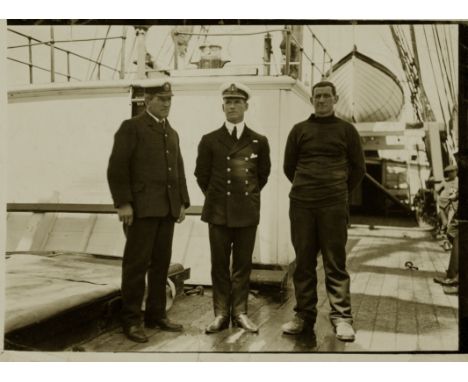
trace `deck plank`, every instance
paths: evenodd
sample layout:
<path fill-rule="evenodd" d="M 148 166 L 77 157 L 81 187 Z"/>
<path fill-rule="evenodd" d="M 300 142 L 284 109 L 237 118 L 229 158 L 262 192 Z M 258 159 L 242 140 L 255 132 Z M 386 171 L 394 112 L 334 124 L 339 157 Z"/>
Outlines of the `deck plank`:
<path fill-rule="evenodd" d="M 259 334 L 248 333 L 238 328 L 231 328 L 215 334 L 205 335 L 204 328 L 213 319 L 211 291 L 208 287 L 204 295 L 179 296 L 168 316 L 183 324 L 185 329 L 183 333 L 170 333 L 159 330 L 147 330 L 151 340 L 146 344 L 136 344 L 127 340 L 119 328 L 113 330 L 89 341 L 83 345 L 85 351 L 169 352 L 264 353 L 276 352 L 287 353 L 341 352 L 403 352 L 457 350 L 458 320 L 457 297 L 445 295 L 441 287 L 431 281 L 434 276 L 444 272 L 448 257 L 435 241 L 422 231 L 408 229 L 356 227 L 350 230 L 351 248 L 348 257 L 348 268 L 351 279 L 352 305 L 357 334 L 355 343 L 345 343 L 337 340 L 329 320 L 329 309 L 325 286 L 322 259 L 318 263 L 318 315 L 314 330 L 309 330 L 301 336 L 284 335 L 281 330 L 281 325 L 293 317 L 295 301 L 291 280 L 287 281 L 289 291 L 280 298 L 278 294 L 262 291 L 249 295 L 249 314 L 252 320 L 260 326 Z M 409 270 L 404 265 L 406 261 L 412 261 L 420 270 Z"/>

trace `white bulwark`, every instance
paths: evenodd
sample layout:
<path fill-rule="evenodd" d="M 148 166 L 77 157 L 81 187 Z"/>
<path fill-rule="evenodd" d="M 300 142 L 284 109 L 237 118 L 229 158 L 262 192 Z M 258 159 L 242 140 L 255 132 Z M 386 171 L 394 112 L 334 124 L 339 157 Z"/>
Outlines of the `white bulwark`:
<path fill-rule="evenodd" d="M 106 170 L 114 133 L 124 119 L 131 117 L 131 85 L 151 86 L 153 79 L 139 82 L 102 82 L 81 86 L 75 83 L 11 90 L 9 94 L 9 147 L 12 159 L 8 171 L 8 203 L 28 203 L 53 202 L 57 203 L 112 204 L 106 180 Z M 226 81 L 243 81 L 252 91 L 245 123 L 268 138 L 271 150 L 272 170 L 268 183 L 261 194 L 261 217 L 253 259 L 254 263 L 288 265 L 293 259 L 288 224 L 289 182 L 283 174 L 282 161 L 287 135 L 294 124 L 307 118 L 311 112 L 307 88 L 289 77 L 234 77 L 198 76 L 170 78 L 174 94 L 169 120 L 179 134 L 181 148 L 184 159 L 188 186 L 193 206 L 203 206 L 203 196 L 193 175 L 198 144 L 203 134 L 220 127 L 224 121 L 219 93 L 219 86 Z M 191 268 L 191 281 L 195 284 L 210 284 L 208 228 L 197 216 L 190 216 L 185 224 L 177 225 L 173 251 L 173 260 Z M 124 238 L 116 216 L 98 216 L 87 247 L 79 250 L 121 256 Z M 73 234 L 54 232 L 39 249 L 76 249 Z M 66 218 L 76 221 L 75 230 L 83 230 L 89 217 L 81 215 L 71 215 Z M 19 243 L 11 230 L 8 251 L 17 250 Z M 21 231 L 21 224 L 18 217 L 16 230 Z M 61 214 L 56 218 L 63 219 L 68 215 Z"/>

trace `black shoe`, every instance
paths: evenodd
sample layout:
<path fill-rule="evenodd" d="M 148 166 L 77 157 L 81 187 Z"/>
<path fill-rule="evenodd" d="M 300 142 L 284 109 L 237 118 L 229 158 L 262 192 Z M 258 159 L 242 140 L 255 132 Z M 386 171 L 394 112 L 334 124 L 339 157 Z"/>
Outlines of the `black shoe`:
<path fill-rule="evenodd" d="M 141 343 L 145 343 L 148 342 L 148 338 L 145 333 L 141 325 L 129 325 L 131 326 L 124 327 L 123 330 L 127 338 L 135 342 Z"/>
<path fill-rule="evenodd" d="M 305 334 L 315 336 L 314 328 L 315 324 L 315 319 L 309 318 L 305 319 L 296 315 L 293 319 L 283 324 L 281 328 L 284 334 L 292 335 Z"/>
<path fill-rule="evenodd" d="M 179 324 L 172 322 L 167 318 L 160 318 L 162 319 L 152 320 L 145 320 L 145 327 L 152 329 L 156 328 L 160 328 L 162 330 L 166 331 L 179 332 L 183 330 L 183 326 Z"/>
<path fill-rule="evenodd" d="M 209 334 L 210 333 L 214 333 L 219 332 L 229 327 L 229 318 L 224 316 L 220 315 L 216 316 L 214 320 L 206 327 L 205 332 Z"/>
<path fill-rule="evenodd" d="M 458 285 L 454 286 L 443 286 L 443 290 L 445 294 L 450 295 L 458 295 L 459 291 Z"/>
<path fill-rule="evenodd" d="M 436 277 L 432 280 L 436 283 L 440 284 L 444 286 L 453 286 L 458 285 L 458 277 L 453 278 L 443 277 Z"/>
<path fill-rule="evenodd" d="M 246 314 L 241 314 L 233 318 L 233 326 L 240 327 L 249 332 L 256 333 L 260 330 L 259 329 L 258 326 L 251 321 Z"/>
<path fill-rule="evenodd" d="M 302 333 L 304 330 L 305 324 L 305 320 L 300 317 L 296 316 L 292 319 L 292 320 L 282 325 L 282 329 L 283 333 L 288 334 L 294 335 Z"/>

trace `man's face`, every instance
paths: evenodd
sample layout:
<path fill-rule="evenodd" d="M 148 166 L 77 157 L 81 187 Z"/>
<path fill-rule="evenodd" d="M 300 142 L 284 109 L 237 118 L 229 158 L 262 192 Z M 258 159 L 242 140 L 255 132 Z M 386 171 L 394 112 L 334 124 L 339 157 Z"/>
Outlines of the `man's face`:
<path fill-rule="evenodd" d="M 311 101 L 314 106 L 315 114 L 320 117 L 323 117 L 332 115 L 334 111 L 334 106 L 338 100 L 338 98 L 335 94 L 334 96 L 332 87 L 328 86 L 323 87 L 319 87 L 315 88 L 312 96 Z"/>
<path fill-rule="evenodd" d="M 245 112 L 248 108 L 248 103 L 244 99 L 240 98 L 225 98 L 222 106 L 227 120 L 232 123 L 238 123 L 243 121 Z"/>
<path fill-rule="evenodd" d="M 153 97 L 147 100 L 147 105 L 149 112 L 158 118 L 161 119 L 167 118 L 170 110 L 171 104 L 171 96 L 160 96 L 154 95 Z"/>

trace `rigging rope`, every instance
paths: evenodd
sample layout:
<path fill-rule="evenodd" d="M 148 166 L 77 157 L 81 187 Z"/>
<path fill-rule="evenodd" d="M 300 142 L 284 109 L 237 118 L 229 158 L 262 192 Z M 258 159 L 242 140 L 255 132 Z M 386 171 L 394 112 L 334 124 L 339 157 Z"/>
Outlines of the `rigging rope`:
<path fill-rule="evenodd" d="M 414 71 L 411 68 L 411 64 L 412 60 L 409 55 L 409 51 L 405 50 L 402 32 L 397 27 L 392 25 L 390 27 L 398 52 L 403 68 L 407 80 L 407 84 L 411 95 L 411 101 L 416 118 L 420 121 L 423 121 L 423 117 L 421 111 L 422 110 L 421 103 L 419 99 L 415 75 Z"/>
<path fill-rule="evenodd" d="M 447 38 L 447 34 L 445 34 L 447 44 L 448 48 L 449 54 L 451 58 L 450 62 L 451 66 L 452 77 L 454 78 L 458 78 L 457 77 L 455 66 L 456 58 L 453 51 L 453 47 L 451 43 L 448 43 Z M 452 38 L 452 30 L 453 30 L 450 26 L 446 25 L 445 26 L 449 33 L 451 38 Z"/>
<path fill-rule="evenodd" d="M 129 68 L 131 63 L 132 63 L 133 57 L 134 52 L 136 44 L 136 33 L 135 33 L 129 55 L 128 56 L 126 64 L 126 68 L 127 68 Z M 127 73 L 128 72 L 130 71 L 127 69 Z"/>
<path fill-rule="evenodd" d="M 453 64 L 454 58 L 452 54 L 450 54 L 449 50 L 449 46 L 447 38 L 447 33 L 446 35 L 445 30 L 442 30 L 443 34 L 443 40 L 445 47 L 445 52 L 446 54 L 444 56 L 447 62 L 447 70 L 449 82 L 451 86 L 454 97 L 452 101 L 456 104 L 457 94 L 456 88 L 455 85 L 456 81 L 455 83 L 456 76 L 454 71 L 453 70 Z"/>
<path fill-rule="evenodd" d="M 449 123 L 452 122 L 452 124 L 447 126 L 447 141 L 446 139 L 449 154 L 452 162 L 456 161 L 453 154 L 457 151 L 457 143 L 455 137 L 457 133 L 455 130 L 457 125 L 455 119 L 458 112 L 458 100 L 455 98 L 451 107 L 449 111 L 450 118 Z M 452 29 L 445 25 L 443 29 L 444 33 L 444 39 L 447 55 L 447 59 L 449 64 L 451 83 L 454 90 L 457 84 L 456 79 L 457 77 L 455 73 L 454 66 L 455 58 L 450 44 L 447 35 L 450 34 Z M 455 89 L 454 91 L 456 95 Z"/>
<path fill-rule="evenodd" d="M 411 61 L 413 60 L 413 56 L 414 55 L 410 56 L 410 52 L 412 52 L 412 50 L 409 45 L 409 43 L 408 43 L 402 26 L 398 26 L 399 29 L 400 27 L 399 35 L 400 33 L 400 39 L 402 43 L 403 48 L 406 55 Z"/>
<path fill-rule="evenodd" d="M 435 84 L 437 88 L 437 81 L 434 66 L 432 59 L 431 51 L 428 38 L 426 32 L 424 24 L 423 26 L 423 30 L 427 47 L 428 49 L 428 54 L 430 61 L 432 71 Z M 439 94 L 439 92 L 437 92 L 437 93 L 439 104 L 444 122 L 446 121 L 446 119 L 443 107 L 441 98 Z"/>
<path fill-rule="evenodd" d="M 447 62 L 447 74 L 448 80 L 450 84 L 454 95 L 456 94 L 455 87 L 455 80 L 456 76 L 453 67 L 454 58 L 452 53 L 450 49 L 449 50 L 449 45 L 445 28 L 440 32 L 443 32 L 443 39 L 445 51 L 444 57 L 445 55 Z M 453 99 L 454 103 L 456 103 L 456 99 Z"/>
<path fill-rule="evenodd" d="M 445 65 L 442 57 L 443 53 L 440 47 L 440 43 L 437 31 L 433 25 L 433 31 L 434 39 L 437 43 L 436 46 L 436 50 L 439 67 L 439 71 L 445 95 L 446 100 L 447 112 L 449 115 L 451 110 L 450 103 L 451 97 L 453 96 L 451 92 L 450 86 L 446 83 L 445 78 L 443 75 L 444 69 L 445 69 Z M 448 126 L 448 122 L 449 118 L 448 117 L 445 121 L 446 126 Z"/>
<path fill-rule="evenodd" d="M 120 47 L 119 52 L 115 66 L 117 68 L 119 63 L 121 60 L 123 52 L 122 47 L 121 49 Z M 122 30 L 122 34 L 121 38 L 124 38 L 125 41 L 126 37 L 126 34 L 127 26 L 123 26 Z M 112 77 L 112 79 L 114 79 L 118 72 L 116 71 L 114 71 Z M 124 75 L 125 78 L 125 73 L 123 73 Z M 120 79 L 120 76 L 119 77 Z"/>
<path fill-rule="evenodd" d="M 97 40 L 94 40 L 92 46 L 91 45 L 91 50 L 89 56 L 89 57 L 93 57 L 96 43 Z M 88 61 L 88 65 L 85 78 L 89 78 L 90 74 L 91 65 L 91 61 Z M 98 32 L 97 28 L 95 29 L 94 38 L 96 38 Z"/>
<path fill-rule="evenodd" d="M 104 38 L 103 43 L 101 47 L 100 51 L 96 59 L 97 62 L 98 60 L 98 64 L 94 64 L 96 65 L 94 66 L 90 76 L 89 79 L 91 79 L 93 75 L 96 68 L 102 64 L 103 52 L 107 42 L 107 38 L 109 34 L 111 27 L 110 25 L 109 25 L 106 32 L 106 36 Z"/>
<path fill-rule="evenodd" d="M 444 56 L 441 45 L 439 36 L 438 31 L 435 25 L 433 25 L 433 33 L 435 37 L 435 41 L 437 42 L 436 47 L 438 60 L 439 62 L 439 67 L 444 87 L 444 90 L 446 94 L 447 100 L 447 104 L 449 100 L 449 99 L 453 101 L 454 97 L 454 93 L 451 86 L 449 85 L 451 84 L 446 82 L 446 76 L 443 76 L 443 72 L 447 73 L 447 70 Z M 450 110 L 450 105 L 448 104 L 448 110 Z M 449 98 L 449 92 L 450 93 L 450 97 L 452 98 Z M 448 87 L 448 92 L 447 90 Z"/>

